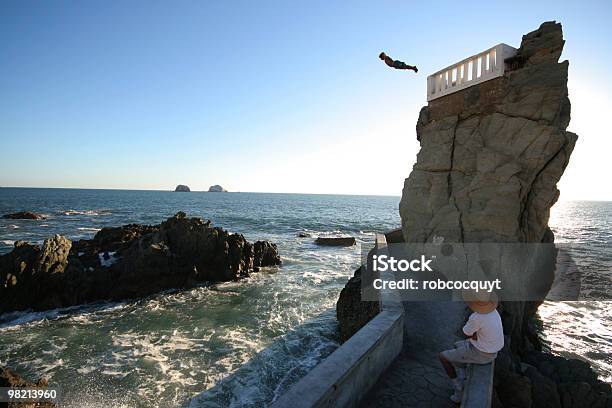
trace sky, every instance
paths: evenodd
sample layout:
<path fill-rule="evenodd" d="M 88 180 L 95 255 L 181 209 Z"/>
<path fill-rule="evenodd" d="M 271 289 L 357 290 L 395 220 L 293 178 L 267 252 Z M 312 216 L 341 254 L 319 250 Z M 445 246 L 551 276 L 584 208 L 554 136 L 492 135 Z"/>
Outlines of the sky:
<path fill-rule="evenodd" d="M 0 186 L 142 189 L 172 190 L 177 184 L 186 184 L 196 191 L 217 183 L 232 191 L 324 193 L 399 195 L 418 153 L 415 126 L 420 108 L 426 104 L 426 75 L 501 42 L 518 48 L 522 35 L 537 28 L 543 21 L 556 20 L 563 24 L 566 43 L 562 58 L 570 61 L 569 88 L 573 116 L 569 128 L 580 136 L 560 187 L 562 200 L 612 200 L 612 183 L 601 180 L 610 173 L 608 162 L 612 146 L 609 117 L 612 112 L 610 69 L 612 65 L 612 2 L 517 1 L 513 2 L 301 1 L 103 1 L 0 1 Z M 419 72 L 390 70 L 377 57 L 381 51 L 419 68 Z"/>

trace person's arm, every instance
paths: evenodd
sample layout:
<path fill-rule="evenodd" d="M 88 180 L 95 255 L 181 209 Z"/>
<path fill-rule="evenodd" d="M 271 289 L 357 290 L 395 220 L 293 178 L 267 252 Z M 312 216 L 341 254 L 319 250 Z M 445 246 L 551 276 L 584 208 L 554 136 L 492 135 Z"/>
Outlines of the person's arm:
<path fill-rule="evenodd" d="M 477 331 L 479 330 L 480 326 L 480 321 L 476 313 L 472 313 L 463 328 L 463 333 L 469 338 L 471 338 L 475 340 L 477 339 Z"/>

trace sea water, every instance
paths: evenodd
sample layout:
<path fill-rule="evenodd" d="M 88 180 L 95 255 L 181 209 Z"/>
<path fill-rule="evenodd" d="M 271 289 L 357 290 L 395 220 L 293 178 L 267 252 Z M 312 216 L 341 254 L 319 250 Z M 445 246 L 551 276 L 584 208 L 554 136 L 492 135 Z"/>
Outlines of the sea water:
<path fill-rule="evenodd" d="M 41 221 L 0 219 L 0 254 L 10 251 L 16 239 L 39 243 L 57 232 L 74 240 L 92 237 L 101 227 L 137 223 L 157 224 L 178 211 L 208 219 L 230 231 L 242 233 L 250 241 L 265 239 L 277 243 L 284 265 L 280 268 L 266 268 L 245 280 L 158 294 L 142 300 L 99 304 L 40 312 L 19 312 L 0 316 L 0 365 L 8 365 L 30 378 L 47 377 L 52 384 L 63 384 L 65 403 L 68 407 L 147 406 L 173 407 L 188 405 L 193 396 L 192 406 L 223 407 L 266 406 L 339 346 L 334 307 L 340 291 L 360 262 L 361 247 L 372 244 L 375 232 L 383 232 L 399 226 L 398 197 L 241 193 L 231 193 L 50 189 L 0 189 L 0 214 L 29 209 L 47 216 Z M 590 360 L 609 382 L 612 371 L 612 335 L 608 327 L 612 317 L 605 301 L 594 304 L 546 303 L 542 308 L 545 341 L 553 351 Z M 601 275 L 610 274 L 610 259 L 603 259 L 612 239 L 612 203 L 569 203 L 558 203 L 550 220 L 559 240 L 593 241 L 603 252 L 576 261 L 598 263 Z M 357 246 L 344 248 L 315 246 L 314 237 L 329 234 L 345 234 L 357 237 Z M 297 238 L 302 231 L 311 237 Z"/>

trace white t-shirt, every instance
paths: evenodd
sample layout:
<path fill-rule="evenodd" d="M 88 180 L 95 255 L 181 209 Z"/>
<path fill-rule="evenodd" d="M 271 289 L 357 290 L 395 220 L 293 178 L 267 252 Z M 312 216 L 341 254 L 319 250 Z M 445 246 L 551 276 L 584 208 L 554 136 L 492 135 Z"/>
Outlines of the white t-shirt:
<path fill-rule="evenodd" d="M 475 312 L 471 314 L 467 322 L 463 328 L 463 332 L 468 336 L 477 333 L 477 340 L 470 339 L 470 342 L 479 350 L 486 353 L 495 353 L 502 349 L 504 345 L 503 327 L 500 316 L 496 309 L 491 312 L 484 314 Z"/>

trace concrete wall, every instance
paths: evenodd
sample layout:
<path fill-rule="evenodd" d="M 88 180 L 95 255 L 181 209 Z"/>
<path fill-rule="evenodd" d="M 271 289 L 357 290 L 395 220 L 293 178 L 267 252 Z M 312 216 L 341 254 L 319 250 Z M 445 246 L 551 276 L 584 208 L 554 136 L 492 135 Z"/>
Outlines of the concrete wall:
<path fill-rule="evenodd" d="M 353 407 L 357 405 L 402 350 L 404 325 L 403 318 L 403 308 L 398 295 L 392 291 L 384 291 L 381 295 L 381 312 L 354 335 L 311 371 L 273 404 L 272 408 Z M 377 234 L 376 245 L 379 251 L 384 251 L 386 247 L 385 235 Z"/>
<path fill-rule="evenodd" d="M 468 365 L 467 370 L 468 379 L 465 385 L 461 403 L 461 408 L 489 408 L 491 405 L 493 384 L 494 362 L 493 363 L 482 365 Z"/>

